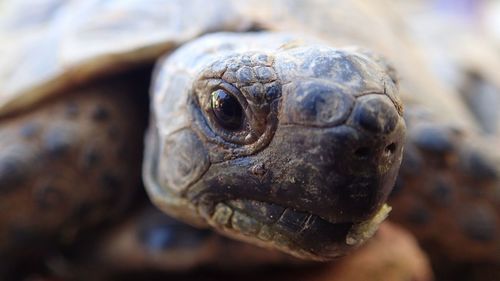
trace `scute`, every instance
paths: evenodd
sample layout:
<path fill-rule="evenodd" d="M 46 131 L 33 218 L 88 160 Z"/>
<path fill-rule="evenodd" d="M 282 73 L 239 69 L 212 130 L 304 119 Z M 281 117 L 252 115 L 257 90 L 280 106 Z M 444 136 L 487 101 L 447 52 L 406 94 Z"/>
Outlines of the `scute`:
<path fill-rule="evenodd" d="M 225 0 L 212 1 L 211 6 L 200 0 L 186 2 L 181 0 L 173 1 L 113 1 L 83 0 L 61 1 L 51 0 L 41 4 L 39 20 L 25 25 L 21 24 L 20 10 L 34 10 L 31 1 L 10 1 L 3 4 L 0 10 L 0 74 L 0 116 L 25 108 L 50 96 L 103 75 L 124 70 L 138 64 L 152 62 L 159 56 L 195 37 L 213 30 L 241 31 L 249 28 L 249 20 L 242 16 L 231 1 Z"/>
<path fill-rule="evenodd" d="M 208 157 L 208 153 L 201 142 L 193 131 L 188 129 L 184 129 L 173 134 L 166 140 L 163 146 L 163 150 L 160 165 L 160 170 L 165 171 L 169 171 L 169 173 L 162 173 L 160 176 L 164 182 L 163 184 L 170 187 L 179 193 L 182 193 L 185 188 L 194 181 L 198 179 L 208 168 L 210 164 Z"/>

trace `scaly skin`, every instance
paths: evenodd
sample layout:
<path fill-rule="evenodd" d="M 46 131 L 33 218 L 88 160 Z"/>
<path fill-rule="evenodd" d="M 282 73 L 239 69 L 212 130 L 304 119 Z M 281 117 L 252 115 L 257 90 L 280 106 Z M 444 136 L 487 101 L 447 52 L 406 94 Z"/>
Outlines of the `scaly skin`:
<path fill-rule="evenodd" d="M 418 237 L 424 248 L 428 250 L 436 260 L 444 259 L 456 262 L 470 262 L 479 261 L 500 264 L 500 214 L 500 155 L 494 139 L 481 139 L 462 131 L 433 121 L 432 116 L 419 116 L 417 112 L 407 111 L 407 120 L 409 131 L 405 146 L 405 154 L 396 187 L 389 202 L 395 208 L 390 219 L 407 227 Z"/>
<path fill-rule="evenodd" d="M 141 138 L 145 122 L 145 99 L 140 103 L 140 81 L 138 72 L 133 86 L 108 79 L 53 99 L 29 111 L 0 119 L 0 258 L 7 271 L 9 262 L 13 262 L 18 258 L 26 262 L 31 259 L 37 261 L 43 256 L 44 251 L 52 249 L 56 245 L 71 244 L 78 240 L 80 231 L 96 226 L 107 220 L 118 218 L 120 213 L 127 207 L 131 197 L 140 185 L 140 163 L 142 142 Z"/>
<path fill-rule="evenodd" d="M 428 109 L 438 116 L 431 121 L 438 127 L 436 135 L 453 135 L 454 151 L 445 153 L 445 166 L 441 165 L 442 153 L 424 152 L 419 141 L 416 158 L 422 158 L 427 177 L 403 175 L 403 194 L 408 192 L 409 204 L 402 204 L 397 209 L 403 214 L 398 218 L 413 229 L 423 242 L 429 238 L 405 214 L 414 212 L 414 203 L 422 204 L 429 214 L 438 214 L 442 223 L 433 223 L 431 249 L 441 249 L 439 254 L 450 260 L 460 259 L 478 262 L 498 257 L 498 213 L 495 209 L 498 204 L 498 180 L 470 178 L 471 168 L 464 173 L 461 166 L 473 164 L 470 157 L 459 156 L 462 151 L 470 151 L 468 143 L 473 143 L 480 139 L 475 130 L 477 126 L 463 105 L 443 83 L 430 75 L 422 58 L 425 54 L 402 34 L 403 25 L 392 17 L 383 1 L 293 1 L 293 6 L 289 1 L 252 1 L 250 8 L 241 3 L 243 13 L 237 12 L 229 2 L 215 1 L 208 7 L 191 2 L 190 9 L 175 9 L 180 2 L 167 1 L 161 5 L 144 1 L 106 2 L 105 8 L 96 2 L 79 9 L 70 9 L 58 14 L 65 16 L 56 28 L 51 30 L 52 15 L 59 20 L 53 10 L 57 7 L 40 11 L 41 17 L 29 22 L 22 19 L 23 13 L 8 13 L 6 26 L 12 29 L 1 30 L 2 40 L 1 48 L 7 47 L 7 55 L 2 57 L 0 75 L 2 79 L 0 95 L 2 113 L 22 108 L 32 108 L 35 100 L 42 100 L 54 93 L 54 89 L 67 89 L 107 73 L 156 59 L 159 55 L 203 33 L 220 29 L 240 31 L 254 23 L 259 27 L 287 30 L 301 30 L 336 43 L 362 45 L 384 55 L 392 61 L 402 77 L 401 86 L 404 101 L 410 111 L 414 106 Z M 433 190 L 434 184 L 444 178 L 447 184 L 455 183 L 452 208 L 443 211 L 440 204 L 430 203 L 433 199 L 426 192 Z M 30 31 L 48 31 L 37 35 L 37 40 L 24 42 L 25 37 L 23 31 Z M 487 228 L 478 230 L 476 225 L 470 222 L 480 216 Z M 258 175 L 262 174 L 265 166 L 257 165 L 251 171 Z M 486 186 L 479 194 L 467 187 L 476 185 Z M 407 141 L 409 148 L 418 142 L 410 136 Z M 456 124 L 464 138 L 455 138 Z M 497 140 L 484 146 L 494 148 L 499 146 Z M 451 242 L 461 241 L 459 252 Z M 481 148 L 473 148 L 483 154 L 489 154 Z M 278 8 L 268 9 L 269 4 L 276 4 Z M 460 212 L 462 221 L 456 219 L 455 214 Z M 150 26 L 164 26 L 165 29 L 154 29 Z M 474 205 L 471 209 L 455 207 Z M 221 214 L 228 210 L 222 204 Z M 427 216 L 417 215 L 417 220 Z M 495 240 L 488 240 L 492 233 Z M 59 33 L 61 26 L 67 29 Z M 444 191 L 440 186 L 437 193 Z M 450 229 L 458 230 L 450 234 Z"/>

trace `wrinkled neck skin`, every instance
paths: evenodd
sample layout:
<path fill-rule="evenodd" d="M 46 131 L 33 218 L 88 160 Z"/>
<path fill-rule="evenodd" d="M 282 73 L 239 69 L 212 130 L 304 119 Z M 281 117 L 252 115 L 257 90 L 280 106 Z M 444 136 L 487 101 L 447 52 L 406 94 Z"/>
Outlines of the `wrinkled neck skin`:
<path fill-rule="evenodd" d="M 379 57 L 356 48 L 336 48 L 304 36 L 267 32 L 241 34 L 221 33 L 206 35 L 183 46 L 158 62 L 151 91 L 152 120 L 147 136 L 143 172 L 147 190 L 154 203 L 167 213 L 187 223 L 199 226 L 209 226 L 225 235 L 269 248 L 276 248 L 300 258 L 316 260 L 329 260 L 345 254 L 358 246 L 372 235 L 391 209 L 384 204 L 393 186 L 400 165 L 405 127 L 394 72 Z M 233 97 L 242 108 L 242 123 L 237 129 L 228 129 L 221 125 L 214 113 L 210 99 L 212 93 L 220 89 Z"/>

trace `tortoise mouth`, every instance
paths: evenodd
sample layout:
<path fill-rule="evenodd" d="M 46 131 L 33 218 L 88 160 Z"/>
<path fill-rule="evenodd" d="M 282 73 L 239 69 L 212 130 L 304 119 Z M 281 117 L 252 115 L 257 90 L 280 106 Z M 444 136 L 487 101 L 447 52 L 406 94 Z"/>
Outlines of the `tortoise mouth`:
<path fill-rule="evenodd" d="M 299 258 L 323 261 L 332 259 L 342 256 L 351 249 L 357 247 L 374 233 L 381 220 L 370 219 L 363 223 L 343 222 L 334 223 L 326 220 L 317 215 L 281 206 L 273 203 L 243 199 L 229 200 L 216 204 L 212 214 L 208 221 L 213 226 L 220 232 L 229 236 L 268 248 L 276 248 Z"/>

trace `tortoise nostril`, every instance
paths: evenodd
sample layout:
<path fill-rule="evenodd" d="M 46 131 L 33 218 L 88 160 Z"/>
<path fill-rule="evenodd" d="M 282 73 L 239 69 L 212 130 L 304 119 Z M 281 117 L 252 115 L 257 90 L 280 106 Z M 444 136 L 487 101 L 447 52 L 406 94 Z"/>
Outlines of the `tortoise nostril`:
<path fill-rule="evenodd" d="M 369 158 L 372 153 L 372 150 L 369 148 L 371 147 L 363 146 L 365 147 L 361 147 L 356 150 L 355 150 L 354 154 L 357 158 L 361 159 L 365 159 Z M 384 151 L 384 155 L 386 156 L 390 156 L 392 155 L 396 152 L 397 144 L 393 142 L 391 143 L 385 147 Z"/>
<path fill-rule="evenodd" d="M 369 154 L 370 156 L 371 151 L 369 147 L 360 147 L 362 148 L 358 148 L 354 153 L 356 157 L 364 159 L 364 158 L 368 158 Z"/>
<path fill-rule="evenodd" d="M 386 145 L 385 151 L 386 155 L 391 155 L 395 152 L 396 148 L 396 144 L 394 143 L 389 144 L 387 147 Z"/>

